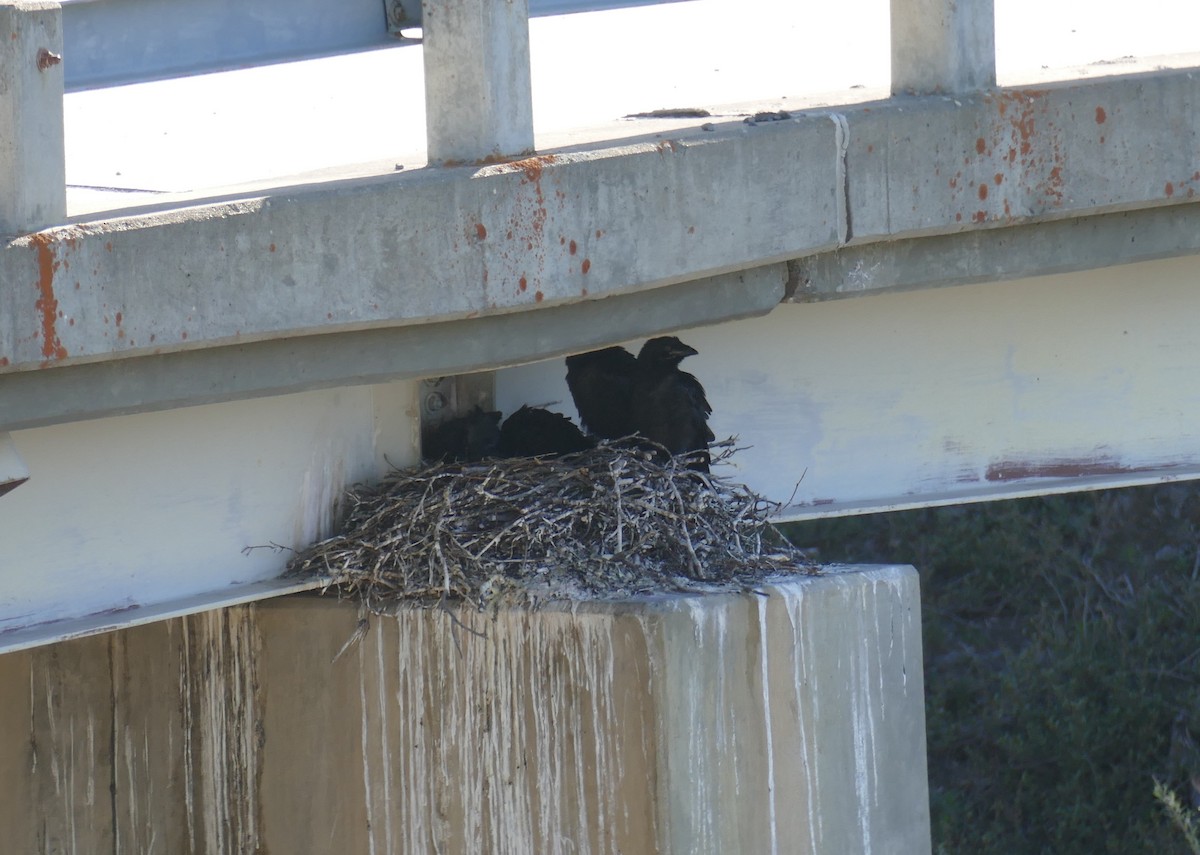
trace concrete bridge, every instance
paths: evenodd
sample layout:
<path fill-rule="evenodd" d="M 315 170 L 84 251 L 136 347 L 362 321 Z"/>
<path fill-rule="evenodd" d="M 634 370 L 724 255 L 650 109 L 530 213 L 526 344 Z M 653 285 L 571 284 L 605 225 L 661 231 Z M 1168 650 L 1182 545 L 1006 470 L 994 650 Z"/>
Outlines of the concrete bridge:
<path fill-rule="evenodd" d="M 312 809 L 289 780 L 354 780 L 354 789 L 327 794 L 330 839 L 355 851 L 413 851 L 469 821 L 461 804 L 438 819 L 396 795 L 435 779 L 439 755 L 401 752 L 415 708 L 406 700 L 375 721 L 371 697 L 405 669 L 452 669 L 426 617 L 399 617 L 349 660 L 328 666 L 355 622 L 354 609 L 288 596 L 307 586 L 277 579 L 285 558 L 243 546 L 271 542 L 298 548 L 328 533 L 343 488 L 415 459 L 422 411 L 487 398 L 507 412 L 526 402 L 568 401 L 561 355 L 683 329 L 715 408 L 713 430 L 747 445 L 732 473 L 802 518 L 1196 477 L 1200 470 L 1194 312 L 1200 238 L 1197 56 L 1140 58 L 1076 69 L 1020 69 L 996 43 L 1023 31 L 989 2 L 863 1 L 857 64 L 837 63 L 845 20 L 765 2 L 732 13 L 707 0 L 530 19 L 526 4 L 429 0 L 424 7 L 349 3 L 341 15 L 267 5 L 251 19 L 239 4 L 197 4 L 176 42 L 152 29 L 139 54 L 119 36 L 157 12 L 106 2 L 0 4 L 0 193 L 0 480 L 13 489 L 0 500 L 0 645 L 8 739 L 1 747 L 54 818 L 30 825 L 33 805 L 10 802 L 30 852 L 109 845 L 119 850 L 225 851 L 301 845 L 289 817 Z M 584 783 L 533 831 L 489 801 L 489 820 L 462 843 L 565 852 L 577 817 L 575 851 L 726 851 L 751 824 L 771 829 L 753 851 L 927 851 L 916 575 L 897 567 L 843 575 L 811 591 L 778 590 L 763 611 L 713 601 L 618 660 L 658 670 L 693 696 L 733 697 L 732 672 L 707 682 L 667 649 L 708 632 L 706 608 L 759 637 L 733 671 L 758 670 L 754 759 L 709 732 L 732 706 L 683 731 L 663 697 L 581 672 L 560 701 L 568 722 L 580 692 L 632 692 L 663 783 L 654 795 Z M 764 801 L 679 770 L 687 757 L 743 763 Z M 817 639 L 793 619 L 814 597 L 855 632 Z M 307 746 L 334 732 L 350 753 L 282 760 L 283 733 Z M 816 737 L 811 695 L 778 701 L 818 672 L 824 720 L 845 725 Z M 596 817 L 648 800 L 647 814 L 612 837 Z M 543 633 L 551 651 L 572 631 L 548 615 L 541 630 L 512 615 L 513 633 Z M 144 694 L 143 675 L 170 687 L 186 721 Z M 559 776 L 581 770 L 575 754 L 538 756 Z M 410 778 L 376 777 L 388 753 L 412 765 Z M 270 64 L 179 76 L 182 70 L 258 59 Z M 278 651 L 307 649 L 308 671 Z M 470 718 L 454 732 L 470 745 Z"/>

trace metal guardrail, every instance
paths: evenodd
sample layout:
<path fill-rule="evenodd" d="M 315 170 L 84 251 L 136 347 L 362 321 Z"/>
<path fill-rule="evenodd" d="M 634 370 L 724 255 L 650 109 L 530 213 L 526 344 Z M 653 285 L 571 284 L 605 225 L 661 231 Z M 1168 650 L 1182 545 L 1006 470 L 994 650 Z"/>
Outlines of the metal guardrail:
<path fill-rule="evenodd" d="M 199 0 L 62 0 L 66 88 L 71 90 L 346 52 L 394 46 L 405 37 L 404 31 L 422 25 L 421 0 Z M 684 0 L 529 0 L 529 15 L 544 16 Z"/>

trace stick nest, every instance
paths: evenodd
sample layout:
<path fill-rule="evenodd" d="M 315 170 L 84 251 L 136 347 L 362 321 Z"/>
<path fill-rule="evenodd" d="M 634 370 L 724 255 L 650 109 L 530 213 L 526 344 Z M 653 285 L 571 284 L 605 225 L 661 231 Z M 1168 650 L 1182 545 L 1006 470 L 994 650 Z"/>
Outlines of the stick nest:
<path fill-rule="evenodd" d="M 780 506 L 727 479 L 688 470 L 683 459 L 661 463 L 652 450 L 603 443 L 597 448 L 558 457 L 511 458 L 471 464 L 452 463 L 394 472 L 377 486 L 355 486 L 346 496 L 348 515 L 343 533 L 316 544 L 290 561 L 288 574 L 324 578 L 343 596 L 355 596 L 377 611 L 402 600 L 433 604 L 462 600 L 478 605 L 533 604 L 546 599 L 620 598 L 669 591 L 747 590 L 757 588 L 766 576 L 817 570 L 767 522 Z M 714 462 L 727 459 L 733 452 L 731 439 L 714 447 Z"/>

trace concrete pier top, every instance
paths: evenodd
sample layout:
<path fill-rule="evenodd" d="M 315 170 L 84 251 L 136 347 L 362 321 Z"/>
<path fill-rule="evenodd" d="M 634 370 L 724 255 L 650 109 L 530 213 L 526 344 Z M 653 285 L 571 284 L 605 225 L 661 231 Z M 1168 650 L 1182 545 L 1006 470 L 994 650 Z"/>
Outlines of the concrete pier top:
<path fill-rule="evenodd" d="M 0 757 L 9 787 L 0 814 L 12 851 L 141 851 L 153 842 L 171 852 L 280 851 L 499 853 L 926 853 L 930 850 L 918 585 L 911 567 L 855 567 L 766 586 L 761 594 L 674 597 L 486 615 L 464 610 L 457 625 L 440 610 L 409 610 L 371 621 L 365 637 L 353 644 L 360 616 L 355 604 L 304 596 L 230 608 L 0 657 Z"/>

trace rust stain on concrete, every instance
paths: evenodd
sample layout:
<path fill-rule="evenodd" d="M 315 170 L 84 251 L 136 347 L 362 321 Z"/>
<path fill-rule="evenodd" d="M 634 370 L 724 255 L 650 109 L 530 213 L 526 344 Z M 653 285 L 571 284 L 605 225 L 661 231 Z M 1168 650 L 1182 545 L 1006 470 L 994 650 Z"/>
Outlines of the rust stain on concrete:
<path fill-rule="evenodd" d="M 67 359 L 68 353 L 61 341 L 56 328 L 58 317 L 58 302 L 54 293 L 54 276 L 62 263 L 56 256 L 53 246 L 53 237 L 44 233 L 37 233 L 30 238 L 37 253 L 38 275 L 38 298 L 34 305 L 41 317 L 41 326 L 43 366 L 54 360 Z"/>
<path fill-rule="evenodd" d="M 557 162 L 557 156 L 551 154 L 530 157 L 506 163 L 501 165 L 501 171 L 519 171 L 523 172 L 527 181 L 532 182 L 540 181 L 544 167 Z"/>
<path fill-rule="evenodd" d="M 1061 207 L 1066 196 L 1065 163 L 1063 129 L 1058 125 L 1053 104 L 1045 99 L 1046 90 L 1025 89 L 1001 92 L 993 96 L 996 110 L 995 124 L 974 141 L 975 154 L 985 162 L 983 175 L 990 173 L 990 183 L 997 187 L 1005 187 L 1004 192 L 994 193 L 986 185 L 988 179 L 981 176 L 976 191 L 979 201 L 989 201 L 990 211 L 971 210 L 972 203 L 964 203 L 964 214 L 977 224 L 997 218 L 1013 219 L 1015 207 L 1017 216 L 1035 214 L 1040 211 Z M 961 184 L 957 175 L 951 182 L 951 190 L 961 192 Z"/>

